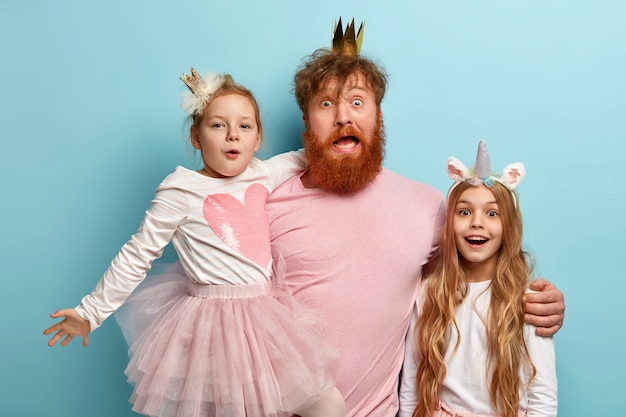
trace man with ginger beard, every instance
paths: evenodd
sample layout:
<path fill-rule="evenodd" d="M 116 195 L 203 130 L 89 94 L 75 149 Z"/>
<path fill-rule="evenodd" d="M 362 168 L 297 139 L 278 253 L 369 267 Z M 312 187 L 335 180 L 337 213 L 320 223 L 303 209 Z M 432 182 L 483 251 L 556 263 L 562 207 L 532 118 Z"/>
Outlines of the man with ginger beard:
<path fill-rule="evenodd" d="M 375 127 L 374 136 L 367 141 L 362 132 L 351 126 L 342 127 L 324 141 L 319 140 L 315 134 L 308 128 L 303 134 L 307 158 L 310 167 L 309 172 L 302 176 L 303 181 L 311 181 L 310 185 L 319 184 L 319 188 L 338 193 L 349 193 L 356 192 L 363 188 L 373 180 L 380 171 L 384 154 L 384 134 L 381 121 Z M 334 148 L 336 152 L 341 153 L 341 157 L 334 157 L 332 152 L 328 152 L 328 148 Z M 361 149 L 359 153 L 355 153 L 353 148 L 360 145 Z"/>
<path fill-rule="evenodd" d="M 303 136 L 307 158 L 310 168 L 308 172 L 304 174 L 302 180 L 311 182 L 306 185 L 310 188 L 315 185 L 328 191 L 339 193 L 351 193 L 356 192 L 363 188 L 375 178 L 381 170 L 384 154 L 384 133 L 381 117 L 375 116 L 377 121 L 372 132 L 367 135 L 356 127 L 349 124 L 340 127 L 333 132 L 323 141 L 309 128 L 310 122 L 305 118 L 305 125 L 306 129 Z M 364 82 L 356 78 L 348 82 L 356 82 L 356 86 Z M 353 93 L 356 89 L 350 89 Z"/>
<path fill-rule="evenodd" d="M 387 85 L 386 74 L 372 61 L 357 54 L 318 49 L 304 64 L 295 75 L 295 95 L 303 114 L 305 129 L 303 136 L 309 167 L 306 172 L 289 180 L 271 194 L 267 204 L 274 257 L 285 262 L 285 281 L 295 297 L 307 304 L 326 322 L 328 339 L 339 350 L 340 360 L 336 370 L 336 382 L 346 401 L 346 416 L 394 417 L 398 409 L 398 379 L 404 355 L 404 343 L 424 266 L 436 250 L 444 214 L 444 201 L 441 192 L 425 184 L 408 179 L 383 168 L 384 134 L 381 104 Z M 564 305 L 562 293 L 545 280 L 541 280 L 542 292 L 529 299 L 528 312 L 539 312 L 542 316 L 533 316 L 531 323 L 544 326 L 543 334 L 553 334 L 562 324 Z"/>

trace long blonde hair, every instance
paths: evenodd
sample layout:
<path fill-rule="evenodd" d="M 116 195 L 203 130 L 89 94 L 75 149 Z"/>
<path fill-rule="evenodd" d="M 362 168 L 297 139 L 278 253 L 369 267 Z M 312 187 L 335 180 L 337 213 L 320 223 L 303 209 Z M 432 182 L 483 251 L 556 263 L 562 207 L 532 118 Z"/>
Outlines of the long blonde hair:
<path fill-rule="evenodd" d="M 525 292 L 528 285 L 531 269 L 529 257 L 522 247 L 522 223 L 521 214 L 510 191 L 497 181 L 490 189 L 498 205 L 503 229 L 502 244 L 498 256 L 495 275 L 491 282 L 491 304 L 485 321 L 488 345 L 488 368 L 491 372 L 489 391 L 493 408 L 500 417 L 514 417 L 518 416 L 520 384 L 528 384 L 534 378 L 536 371 L 528 352 L 523 335 Z M 467 294 L 467 273 L 462 266 L 455 242 L 453 221 L 456 204 L 463 192 L 472 185 L 466 182 L 458 185 L 450 191 L 447 206 L 446 221 L 442 230 L 441 249 L 432 274 L 423 282 L 424 302 L 415 330 L 414 337 L 421 360 L 417 373 L 418 401 L 413 417 L 432 417 L 437 405 L 438 395 L 446 373 L 445 356 L 449 347 L 449 331 L 456 331 L 458 336 L 454 351 L 458 348 L 461 336 L 455 320 L 456 309 Z M 521 366 L 528 366 L 531 371 L 529 381 L 520 381 Z"/>

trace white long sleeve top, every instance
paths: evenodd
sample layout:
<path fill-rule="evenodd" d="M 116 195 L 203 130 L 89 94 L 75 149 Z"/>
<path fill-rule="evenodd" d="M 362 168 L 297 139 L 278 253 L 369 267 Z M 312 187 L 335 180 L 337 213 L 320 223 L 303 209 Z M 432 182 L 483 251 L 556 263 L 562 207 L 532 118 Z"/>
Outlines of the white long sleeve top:
<path fill-rule="evenodd" d="M 265 161 L 254 158 L 242 174 L 228 178 L 212 178 L 180 166 L 160 184 L 142 223 L 137 231 L 121 249 L 92 292 L 84 297 L 76 310 L 81 317 L 89 320 L 92 331 L 99 327 L 106 318 L 121 306 L 128 296 L 144 279 L 154 260 L 161 256 L 166 244 L 172 242 L 188 278 L 193 282 L 209 284 L 248 285 L 261 284 L 270 280 L 271 268 L 271 248 L 269 230 L 269 222 L 265 208 L 266 196 L 283 182 L 306 167 L 306 160 L 303 151 L 295 151 L 275 156 Z"/>
<path fill-rule="evenodd" d="M 481 317 L 486 317 L 491 298 L 490 281 L 470 283 L 468 293 L 456 312 L 456 319 L 461 337 L 461 342 L 455 354 L 449 348 L 445 358 L 447 372 L 439 395 L 440 399 L 454 409 L 482 415 L 493 415 L 488 386 L 487 363 L 487 344 L 485 326 Z M 520 390 L 520 407 L 528 409 L 528 417 L 555 417 L 557 413 L 557 383 L 554 344 L 553 338 L 536 336 L 534 326 L 525 325 L 524 338 L 537 373 L 527 390 Z M 413 332 L 423 299 L 420 292 L 411 326 L 407 338 L 405 358 L 400 393 L 400 417 L 410 417 L 417 404 L 416 374 L 419 361 L 415 354 L 417 349 L 413 339 Z M 457 333 L 451 329 L 449 346 L 455 346 L 457 339 Z M 528 381 L 528 369 L 522 369 L 519 374 L 522 381 Z"/>

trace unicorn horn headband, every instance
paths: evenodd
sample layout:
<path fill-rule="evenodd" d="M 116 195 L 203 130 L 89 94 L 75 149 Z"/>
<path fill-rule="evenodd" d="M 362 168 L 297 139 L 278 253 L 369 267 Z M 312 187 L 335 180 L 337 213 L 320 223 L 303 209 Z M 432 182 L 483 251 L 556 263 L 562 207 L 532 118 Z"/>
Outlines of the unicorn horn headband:
<path fill-rule="evenodd" d="M 194 68 L 190 68 L 191 75 L 185 74 L 180 78 L 189 89 L 183 93 L 183 99 L 182 106 L 185 112 L 192 117 L 197 116 L 202 114 L 215 91 L 221 87 L 224 81 L 224 76 L 214 73 L 207 73 L 203 79 Z"/>
<path fill-rule="evenodd" d="M 453 157 L 448 158 L 447 165 L 448 176 L 455 181 L 450 190 L 460 183 L 464 182 L 468 182 L 475 186 L 483 184 L 489 187 L 493 186 L 495 182 L 499 182 L 512 192 L 515 200 L 515 193 L 513 192 L 526 176 L 526 171 L 524 165 L 519 162 L 512 163 L 506 166 L 500 176 L 492 170 L 491 163 L 484 139 L 479 141 L 475 166 L 470 170 L 460 161 Z"/>

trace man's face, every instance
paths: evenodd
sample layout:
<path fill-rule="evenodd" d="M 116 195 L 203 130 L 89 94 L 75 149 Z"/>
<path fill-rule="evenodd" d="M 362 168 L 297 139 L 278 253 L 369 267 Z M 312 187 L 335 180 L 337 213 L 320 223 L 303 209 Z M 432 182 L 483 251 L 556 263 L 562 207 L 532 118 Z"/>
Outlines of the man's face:
<path fill-rule="evenodd" d="M 303 135 L 310 169 L 314 185 L 332 192 L 349 193 L 358 191 L 374 179 L 382 167 L 384 138 L 382 123 L 382 115 L 376 102 L 374 93 L 361 74 L 356 73 L 347 79 L 346 83 L 339 89 L 336 80 L 331 80 L 310 100 L 305 116 L 306 131 Z"/>
<path fill-rule="evenodd" d="M 328 149 L 329 153 L 337 157 L 356 156 L 361 152 L 361 141 L 371 139 L 375 130 L 379 115 L 374 93 L 365 80 L 363 76 L 357 73 L 349 77 L 341 90 L 337 90 L 337 80 L 331 80 L 309 102 L 306 117 L 311 133 L 321 140 L 325 140 L 332 136 L 338 136 L 335 142 Z M 362 135 L 361 139 L 349 135 L 340 137 L 337 132 L 346 127 L 351 127 L 358 130 Z"/>

